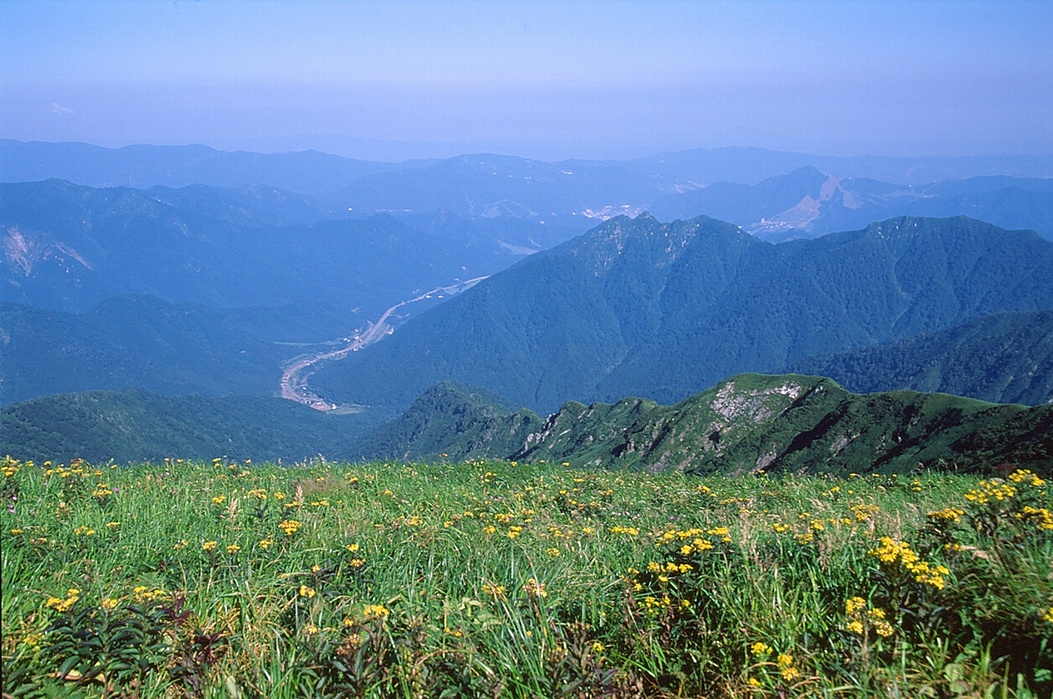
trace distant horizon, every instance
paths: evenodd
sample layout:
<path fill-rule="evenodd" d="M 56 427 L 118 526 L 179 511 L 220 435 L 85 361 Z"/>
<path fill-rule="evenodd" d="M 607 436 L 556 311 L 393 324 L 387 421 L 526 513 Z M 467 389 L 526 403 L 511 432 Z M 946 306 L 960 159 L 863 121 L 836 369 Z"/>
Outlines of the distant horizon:
<path fill-rule="evenodd" d="M 750 0 L 652 0 L 510 0 L 506 2 L 386 0 L 241 3 L 230 0 L 155 2 L 124 0 L 42 0 L 4 3 L 0 25 L 0 136 L 24 141 L 85 142 L 111 148 L 131 144 L 203 144 L 225 151 L 292 152 L 310 149 L 367 160 L 396 162 L 482 152 L 509 153 L 540 160 L 623 159 L 691 149 L 749 146 L 784 152 L 897 157 L 1051 153 L 1053 146 L 1053 5 L 1049 0 L 886 0 L 882 2 Z"/>
<path fill-rule="evenodd" d="M 1 136 L 0 140 L 22 143 L 39 143 L 51 145 L 80 145 L 116 151 L 127 148 L 148 147 L 175 148 L 191 148 L 200 147 L 223 153 L 245 153 L 257 155 L 287 155 L 314 152 L 324 155 L 363 161 L 392 164 L 417 161 L 438 160 L 477 155 L 489 155 L 555 163 L 570 160 L 614 161 L 619 162 L 690 152 L 747 151 L 751 150 L 786 155 L 810 156 L 827 159 L 864 159 L 871 158 L 883 160 L 937 159 L 1024 158 L 1053 158 L 1053 149 L 1048 152 L 992 152 L 957 154 L 914 153 L 910 154 L 887 154 L 862 152 L 850 153 L 827 153 L 816 151 L 790 150 L 750 145 L 692 146 L 663 150 L 641 150 L 641 154 L 624 157 L 587 157 L 569 156 L 561 158 L 541 158 L 510 151 L 490 150 L 465 150 L 453 152 L 449 155 L 413 155 L 403 158 L 371 158 L 328 150 L 321 147 L 309 147 L 280 150 L 267 150 L 233 147 L 224 147 L 202 142 L 168 143 L 142 142 L 132 142 L 115 145 L 79 140 L 64 140 L 20 139 Z"/>

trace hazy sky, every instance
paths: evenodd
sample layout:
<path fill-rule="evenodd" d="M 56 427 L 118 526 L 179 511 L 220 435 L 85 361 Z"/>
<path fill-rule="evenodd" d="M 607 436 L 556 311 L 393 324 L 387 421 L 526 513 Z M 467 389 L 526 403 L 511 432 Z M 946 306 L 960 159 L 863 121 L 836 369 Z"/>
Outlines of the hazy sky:
<path fill-rule="evenodd" d="M 549 159 L 569 157 L 627 157 L 689 147 L 751 146 L 829 154 L 1053 153 L 1053 1 L 800 0 L 770 1 L 493 1 L 489 2 L 153 0 L 0 0 L 0 136 L 22 140 L 83 141 L 110 146 L 138 143 L 202 143 L 219 148 L 279 151 L 312 148 L 363 158 L 396 160 L 489 151 Z"/>

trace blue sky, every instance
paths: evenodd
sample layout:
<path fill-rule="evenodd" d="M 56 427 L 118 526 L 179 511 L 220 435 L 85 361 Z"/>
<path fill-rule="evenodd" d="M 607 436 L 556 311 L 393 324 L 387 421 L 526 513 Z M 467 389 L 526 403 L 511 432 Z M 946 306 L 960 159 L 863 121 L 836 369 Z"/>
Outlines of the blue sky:
<path fill-rule="evenodd" d="M 647 1 L 540 2 L 531 0 L 433 2 L 172 0 L 110 1 L 0 0 L 0 136 L 24 140 L 83 141 L 110 146 L 138 143 L 202 143 L 223 149 L 279 151 L 313 148 L 361 158 L 394 160 L 487 151 L 541 158 L 592 157 L 623 158 L 692 147 L 751 146 L 829 154 L 944 155 L 1053 152 L 1053 1 L 1037 0 L 974 2 L 962 0 Z"/>

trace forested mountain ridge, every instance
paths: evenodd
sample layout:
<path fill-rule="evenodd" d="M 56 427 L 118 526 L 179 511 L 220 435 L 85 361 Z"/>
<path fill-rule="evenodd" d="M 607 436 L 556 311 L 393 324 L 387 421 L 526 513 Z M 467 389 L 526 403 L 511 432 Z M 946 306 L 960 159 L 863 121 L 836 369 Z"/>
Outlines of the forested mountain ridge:
<path fill-rule="evenodd" d="M 284 362 L 331 338 L 347 320 L 346 314 L 323 304 L 268 308 L 219 309 L 198 305 L 176 305 L 152 296 L 116 296 L 81 314 L 4 303 L 0 305 L 0 350 L 4 355 L 0 371 L 0 401 L 6 404 L 53 393 L 136 388 L 167 395 L 193 393 L 215 396 L 234 394 L 275 396 Z"/>
<path fill-rule="evenodd" d="M 644 215 L 611 219 L 581 237 L 530 258 L 406 324 L 391 338 L 317 374 L 316 385 L 335 401 L 368 404 L 393 413 L 404 408 L 425 388 L 445 379 L 486 387 L 534 410 L 552 411 L 566 400 L 614 400 L 623 395 L 646 395 L 669 404 L 737 372 L 776 370 L 805 358 L 936 331 L 996 312 L 1045 310 L 1053 306 L 1053 244 L 1030 232 L 1008 231 L 967 218 L 940 219 L 902 218 L 876 223 L 863 229 L 777 245 L 765 243 L 731 225 L 703 217 L 666 224 Z"/>
<path fill-rule="evenodd" d="M 327 454 L 346 454 L 352 438 L 370 425 L 359 416 L 326 414 L 296 403 L 275 398 L 237 396 L 211 397 L 196 395 L 162 396 L 137 389 L 118 391 L 91 391 L 75 394 L 54 394 L 0 408 L 0 429 L 4 453 L 19 459 L 65 461 L 78 457 L 96 464 L 160 461 L 167 457 L 204 460 L 224 456 L 234 459 L 301 461 Z"/>
<path fill-rule="evenodd" d="M 249 398 L 162 397 L 135 391 L 56 395 L 0 408 L 5 453 L 20 459 L 63 460 L 78 457 L 97 463 L 223 456 L 236 459 L 293 461 L 320 456 L 331 459 L 458 460 L 478 458 L 565 462 L 576 467 L 733 474 L 759 471 L 798 473 L 910 473 L 920 469 L 991 470 L 1004 462 L 1046 473 L 1053 462 L 1053 406 L 998 405 L 947 395 L 905 391 L 857 395 L 822 377 L 744 374 L 730 378 L 673 406 L 662 406 L 649 399 L 624 398 L 613 404 L 568 402 L 545 420 L 529 410 L 517 409 L 485 391 L 449 383 L 437 385 L 424 392 L 403 415 L 370 431 L 360 415 L 330 415 L 275 399 Z"/>
<path fill-rule="evenodd" d="M 1053 406 L 1027 407 L 990 404 L 943 394 L 928 394 L 904 391 L 861 395 L 849 393 L 828 378 L 793 375 L 766 376 L 749 374 L 735 376 L 670 408 L 627 399 L 613 406 L 569 404 L 549 418 L 542 430 L 528 438 L 528 446 L 512 458 L 564 460 L 578 466 L 643 469 L 655 471 L 674 469 L 696 474 L 724 473 L 733 475 L 760 470 L 795 473 L 908 472 L 917 467 L 942 467 L 966 470 L 985 468 L 1007 461 L 1047 469 L 1053 458 Z M 608 439 L 591 440 L 596 416 L 614 413 L 623 417 L 607 427 Z"/>
<path fill-rule="evenodd" d="M 4 301 L 72 311 L 85 311 L 115 294 L 152 294 L 173 303 L 200 303 L 215 306 L 281 306 L 326 303 L 350 312 L 361 306 L 367 318 L 418 290 L 494 272 L 521 258 L 524 252 L 506 249 L 498 239 L 475 245 L 421 232 L 388 215 L 365 219 L 329 218 L 331 211 L 303 197 L 268 189 L 238 190 L 192 187 L 176 190 L 95 189 L 58 181 L 0 185 L 0 234 L 3 248 L 2 287 Z"/>
<path fill-rule="evenodd" d="M 1040 311 L 1032 313 L 1001 313 L 982 317 L 942 331 L 853 350 L 833 355 L 808 358 L 791 366 L 792 372 L 828 376 L 852 391 L 863 393 L 901 389 L 949 393 L 993 402 L 1035 405 L 1053 402 L 1053 311 Z"/>

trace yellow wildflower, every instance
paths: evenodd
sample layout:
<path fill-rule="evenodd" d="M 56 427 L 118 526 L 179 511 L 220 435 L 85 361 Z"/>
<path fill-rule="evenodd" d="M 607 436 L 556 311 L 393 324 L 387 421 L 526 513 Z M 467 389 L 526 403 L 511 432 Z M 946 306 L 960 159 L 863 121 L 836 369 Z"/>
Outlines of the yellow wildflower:
<path fill-rule="evenodd" d="M 296 520 L 283 520 L 277 526 L 284 532 L 287 537 L 291 537 L 302 527 L 302 523 Z"/>
<path fill-rule="evenodd" d="M 365 607 L 363 611 L 363 617 L 366 621 L 379 620 L 387 617 L 391 614 L 388 609 L 382 605 L 378 604 L 372 604 Z"/>
<path fill-rule="evenodd" d="M 529 596 L 537 598 L 542 598 L 547 597 L 546 584 L 542 582 L 538 582 L 535 578 L 531 578 L 524 584 L 523 588 L 524 592 Z"/>
<path fill-rule="evenodd" d="M 750 647 L 750 651 L 752 655 L 759 657 L 766 656 L 772 652 L 772 647 L 760 641 L 753 643 Z"/>

